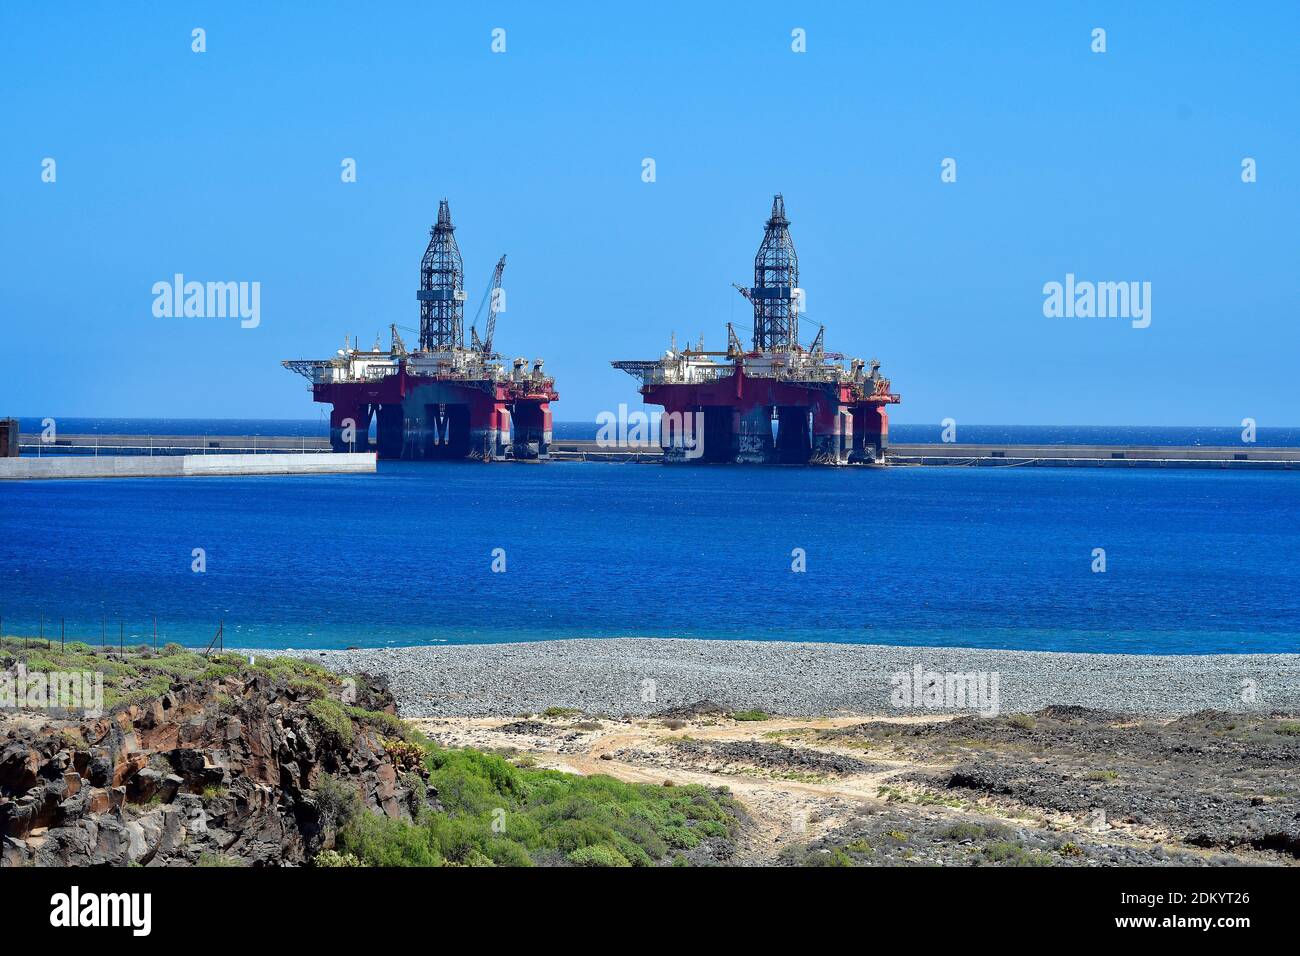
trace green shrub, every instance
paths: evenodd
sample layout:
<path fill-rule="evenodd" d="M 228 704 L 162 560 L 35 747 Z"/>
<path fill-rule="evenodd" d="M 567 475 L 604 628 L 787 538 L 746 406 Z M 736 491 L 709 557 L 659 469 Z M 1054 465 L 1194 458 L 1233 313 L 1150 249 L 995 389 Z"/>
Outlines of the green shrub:
<path fill-rule="evenodd" d="M 410 724 L 387 712 L 367 710 L 359 707 L 349 706 L 345 709 L 349 715 L 363 723 L 377 725 L 387 737 L 400 739 L 409 742 L 415 742 L 415 733 Z"/>
<path fill-rule="evenodd" d="M 606 844 L 596 844 L 582 847 L 567 855 L 567 861 L 576 866 L 601 867 L 628 867 L 632 865 L 622 854 L 612 847 Z"/>
<path fill-rule="evenodd" d="M 326 697 L 329 691 L 324 683 L 314 679 L 302 677 L 293 677 L 287 681 L 287 688 L 298 697 L 307 697 L 313 699 Z"/>
<path fill-rule="evenodd" d="M 341 829 L 347 826 L 363 809 L 360 793 L 354 784 L 329 774 L 321 774 L 313 794 L 315 803 L 323 819 L 334 829 Z"/>
<path fill-rule="evenodd" d="M 737 721 L 764 721 L 770 719 L 771 715 L 761 710 L 747 710 L 732 713 L 732 718 Z"/>
<path fill-rule="evenodd" d="M 430 842 L 428 830 L 421 826 L 367 812 L 358 815 L 340 835 L 339 844 L 343 851 L 370 865 L 392 867 L 434 867 L 443 865 L 443 859 Z"/>
<path fill-rule="evenodd" d="M 1016 866 L 1049 866 L 1054 864 L 1053 859 L 1045 854 L 1028 850 L 1022 845 L 1013 841 L 996 841 L 988 844 L 984 847 L 982 852 L 986 860 L 990 862 L 998 862 Z"/>
<path fill-rule="evenodd" d="M 325 868 L 363 867 L 367 866 L 351 853 L 340 853 L 334 850 L 325 850 L 318 854 L 312 861 L 313 866 Z"/>
<path fill-rule="evenodd" d="M 347 747 L 352 744 L 355 736 L 352 721 L 341 704 L 329 697 L 313 700 L 307 707 L 308 713 L 320 733 L 334 736 Z"/>
<path fill-rule="evenodd" d="M 522 867 L 532 866 L 533 862 L 525 846 L 510 839 L 491 839 L 486 842 L 484 852 L 497 866 Z"/>
<path fill-rule="evenodd" d="M 577 855 L 581 865 L 650 866 L 669 861 L 678 851 L 698 846 L 704 839 L 732 840 L 739 826 L 734 802 L 725 793 L 699 786 L 665 787 L 626 783 L 603 776 L 582 777 L 550 770 L 520 769 L 500 756 L 469 750 L 447 750 L 408 730 L 404 735 L 424 749 L 423 764 L 443 812 L 421 812 L 414 822 L 389 820 L 371 812 L 346 813 L 338 832 L 338 851 L 354 855 L 363 865 L 399 865 L 530 866 L 542 858 L 552 861 Z M 330 796 L 341 782 L 322 779 L 316 798 L 323 811 L 337 816 L 334 806 L 352 807 L 354 794 Z M 336 716 L 327 698 L 309 705 L 319 711 L 312 719 L 324 723 Z M 415 790 L 415 772 L 404 775 L 403 784 Z"/>
<path fill-rule="evenodd" d="M 941 835 L 946 839 L 960 842 L 962 841 L 982 839 L 986 834 L 986 828 L 979 824 L 968 822 L 959 822 L 943 831 Z"/>

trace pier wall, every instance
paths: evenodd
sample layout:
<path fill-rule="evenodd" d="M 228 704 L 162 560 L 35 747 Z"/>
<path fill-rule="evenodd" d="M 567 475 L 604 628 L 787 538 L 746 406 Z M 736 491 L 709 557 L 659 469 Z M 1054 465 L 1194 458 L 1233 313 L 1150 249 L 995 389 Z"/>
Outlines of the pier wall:
<path fill-rule="evenodd" d="M 65 455 L 36 458 L 0 458 L 0 479 L 55 479 L 139 477 L 175 477 L 371 473 L 376 471 L 376 456 L 372 453 L 314 453 L 310 454 L 234 454 L 143 456 L 83 456 Z"/>

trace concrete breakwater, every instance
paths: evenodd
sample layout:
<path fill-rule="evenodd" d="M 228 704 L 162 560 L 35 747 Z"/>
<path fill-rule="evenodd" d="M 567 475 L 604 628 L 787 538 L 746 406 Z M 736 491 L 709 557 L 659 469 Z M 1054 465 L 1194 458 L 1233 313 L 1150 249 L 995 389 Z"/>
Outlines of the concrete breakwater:
<path fill-rule="evenodd" d="M 0 458 L 0 479 L 48 479 L 146 477 L 175 477 L 363 473 L 372 473 L 377 469 L 374 453 L 320 453 L 316 454 L 240 454 L 132 456 L 86 456 L 64 455 L 37 458 L 27 457 Z"/>
<path fill-rule="evenodd" d="M 889 446 L 889 459 L 892 463 L 935 466 L 1005 466 L 1018 465 L 1058 467 L 1130 467 L 1300 470 L 1300 448 L 1264 447 L 1250 445 L 1228 446 L 1044 445 L 940 444 L 901 444 Z"/>
<path fill-rule="evenodd" d="M 1265 469 L 1300 469 L 1300 448 L 1240 446 L 1029 445 L 959 444 L 893 444 L 888 447 L 887 462 L 899 465 L 951 466 L 972 465 L 1000 466 L 1017 465 L 1095 467 L 1135 467 Z M 552 444 L 552 458 L 560 460 L 617 461 L 659 463 L 661 459 L 658 448 L 622 448 L 602 447 L 594 441 L 558 440 Z"/>
<path fill-rule="evenodd" d="M 46 440 L 39 434 L 25 433 L 18 447 L 23 457 L 41 457 L 63 455 L 138 455 L 235 454 L 312 453 L 331 452 L 331 446 L 328 437 L 256 435 L 145 435 L 123 434 L 61 434 Z"/>
<path fill-rule="evenodd" d="M 889 446 L 887 461 L 900 465 L 951 466 L 1011 466 L 1209 468 L 1300 470 L 1300 448 L 1249 445 L 1217 446 L 1002 444 L 897 443 Z M 330 452 L 328 437 L 221 435 L 190 436 L 92 435 L 64 435 L 49 443 L 41 443 L 39 436 L 25 435 L 21 446 L 23 457 L 76 457 L 108 454 L 128 456 L 201 456 L 319 454 Z M 565 461 L 595 461 L 661 464 L 661 449 L 652 444 L 642 447 L 605 447 L 593 440 L 557 439 L 551 445 L 551 459 Z"/>

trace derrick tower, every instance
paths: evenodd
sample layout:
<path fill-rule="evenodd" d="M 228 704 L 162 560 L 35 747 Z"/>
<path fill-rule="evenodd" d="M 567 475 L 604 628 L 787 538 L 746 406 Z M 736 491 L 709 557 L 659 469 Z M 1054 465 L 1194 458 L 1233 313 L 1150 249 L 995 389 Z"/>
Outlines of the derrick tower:
<path fill-rule="evenodd" d="M 440 201 L 436 222 L 430 232 L 430 241 L 422 259 L 420 270 L 420 287 L 416 295 L 420 305 L 419 349 L 423 351 L 446 352 L 463 346 L 463 315 L 465 298 L 463 261 L 455 237 L 447 200 Z"/>
<path fill-rule="evenodd" d="M 766 223 L 765 233 L 754 261 L 754 285 L 749 291 L 754 310 L 753 347 L 755 351 L 787 351 L 798 346 L 798 310 L 795 294 L 799 282 L 798 259 L 791 237 L 782 194 L 777 194 L 773 200 L 771 214 Z"/>

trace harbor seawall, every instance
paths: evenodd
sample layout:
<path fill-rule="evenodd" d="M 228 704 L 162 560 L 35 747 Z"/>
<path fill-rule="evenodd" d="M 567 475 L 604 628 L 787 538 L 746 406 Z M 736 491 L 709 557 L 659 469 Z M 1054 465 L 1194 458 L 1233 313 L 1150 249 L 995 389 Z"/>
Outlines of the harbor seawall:
<path fill-rule="evenodd" d="M 1253 445 L 1199 446 L 1094 444 L 891 443 L 886 460 L 895 465 L 956 466 L 1139 467 L 1246 470 L 1257 469 L 1300 470 L 1300 448 Z M 224 435 L 185 436 L 173 435 L 70 434 L 45 445 L 36 434 L 24 435 L 21 446 L 23 458 L 84 458 L 109 455 L 131 457 L 251 457 L 276 459 L 328 455 L 330 446 L 328 437 Z M 659 447 L 605 448 L 592 439 L 556 439 L 550 445 L 551 460 L 621 462 L 655 464 L 663 462 Z"/>
<path fill-rule="evenodd" d="M 890 444 L 886 459 L 890 465 L 956 466 L 1014 466 L 1207 468 L 1300 470 L 1300 448 L 1243 446 L 1032 445 L 996 444 Z M 595 441 L 557 440 L 552 447 L 552 458 L 556 460 L 610 461 L 658 463 L 662 460 L 658 448 L 601 448 Z"/>
<path fill-rule="evenodd" d="M 142 456 L 86 456 L 62 455 L 37 458 L 0 458 L 0 479 L 78 479 L 137 477 L 191 477 L 214 476 L 372 473 L 377 469 L 374 453 L 316 453 L 312 454 L 233 454 Z"/>
<path fill-rule="evenodd" d="M 955 444 L 895 444 L 889 448 L 889 462 L 900 465 L 953 466 L 1125 467 L 1215 469 L 1257 469 L 1300 470 L 1300 448 L 1245 446 L 1031 445 Z"/>

